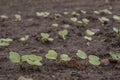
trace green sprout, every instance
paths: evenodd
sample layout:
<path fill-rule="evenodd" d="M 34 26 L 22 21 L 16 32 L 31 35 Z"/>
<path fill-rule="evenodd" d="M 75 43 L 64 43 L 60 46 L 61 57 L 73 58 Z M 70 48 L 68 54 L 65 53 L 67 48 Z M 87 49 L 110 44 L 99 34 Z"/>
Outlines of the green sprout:
<path fill-rule="evenodd" d="M 84 24 L 87 24 L 91 21 L 86 18 L 83 18 L 82 21 Z"/>
<path fill-rule="evenodd" d="M 78 52 L 76 54 L 78 57 L 82 59 L 86 59 L 87 58 L 87 54 L 81 50 L 78 50 Z"/>
<path fill-rule="evenodd" d="M 96 66 L 101 64 L 100 59 L 100 58 L 94 55 L 90 55 L 88 56 L 89 62 L 90 64 L 95 65 L 96 65 Z"/>
<path fill-rule="evenodd" d="M 4 19 L 8 19 L 8 16 L 4 15 L 1 15 L 0 18 Z"/>
<path fill-rule="evenodd" d="M 22 65 L 26 62 L 30 65 L 35 66 L 33 65 L 40 66 L 42 65 L 41 60 L 42 62 L 42 57 L 41 56 L 37 56 L 33 54 L 29 55 L 25 55 L 21 56 L 19 54 L 15 52 L 10 52 L 9 55 L 10 53 L 9 58 L 11 62 L 19 64 L 22 69 Z"/>
<path fill-rule="evenodd" d="M 58 55 L 58 53 L 57 52 L 53 50 L 49 50 L 47 54 L 45 56 L 46 58 L 51 60 L 55 60 L 57 64 L 58 63 L 59 65 L 60 62 L 64 61 L 67 62 L 65 61 L 70 61 L 72 59 L 66 54 L 61 54 L 59 59 L 57 59 Z"/>
<path fill-rule="evenodd" d="M 0 41 L 0 46 L 5 47 L 5 46 L 9 46 L 10 44 L 10 42 L 14 41 L 10 38 L 1 38 Z"/>
<path fill-rule="evenodd" d="M 36 12 L 37 17 L 38 16 L 47 17 L 51 14 L 48 12 Z"/>
<path fill-rule="evenodd" d="M 86 30 L 86 36 L 84 36 L 84 40 L 85 39 L 89 41 L 93 40 L 92 39 L 92 36 L 96 33 L 90 30 Z"/>
<path fill-rule="evenodd" d="M 43 43 L 44 42 L 49 42 L 50 40 L 50 42 L 54 40 L 53 37 L 52 39 L 48 33 L 41 33 Z"/>
<path fill-rule="evenodd" d="M 74 11 L 72 13 L 73 16 L 79 16 L 80 14 Z"/>
<path fill-rule="evenodd" d="M 57 52 L 53 50 L 49 50 L 47 54 L 44 56 L 48 59 L 55 60 L 57 59 Z"/>
<path fill-rule="evenodd" d="M 57 23 L 55 23 L 51 25 L 53 26 L 51 27 L 55 27 L 55 28 L 59 26 Z"/>
<path fill-rule="evenodd" d="M 114 15 L 113 18 L 114 20 L 119 21 L 120 21 L 120 16 Z"/>
<path fill-rule="evenodd" d="M 25 35 L 25 36 L 20 38 L 20 41 L 27 41 L 29 39 L 29 35 Z"/>
<path fill-rule="evenodd" d="M 73 17 L 69 19 L 76 24 L 78 21 L 79 20 L 75 17 Z"/>
<path fill-rule="evenodd" d="M 110 56 L 111 56 L 113 60 L 117 60 L 119 63 L 120 59 L 120 53 L 118 53 L 110 52 Z"/>
<path fill-rule="evenodd" d="M 87 12 L 88 11 L 82 10 L 81 9 L 81 13 L 86 14 Z"/>
<path fill-rule="evenodd" d="M 70 61 L 72 59 L 66 54 L 61 54 L 60 56 L 60 60 L 65 61 Z"/>
<path fill-rule="evenodd" d="M 81 59 L 82 59 L 88 60 L 89 63 L 93 65 L 97 65 L 96 66 L 100 65 L 101 61 L 100 63 L 100 58 L 94 55 L 91 55 L 87 56 L 87 55 L 84 51 L 80 50 L 77 50 L 79 51 L 75 54 Z"/>
<path fill-rule="evenodd" d="M 104 17 L 102 17 L 97 19 L 101 20 L 99 21 L 103 23 L 105 22 L 109 22 L 110 20 L 111 19 Z"/>
<path fill-rule="evenodd" d="M 95 14 L 99 14 L 103 13 L 108 14 L 112 14 L 112 12 L 111 11 L 107 9 L 102 9 L 104 10 L 94 11 Z"/>
<path fill-rule="evenodd" d="M 119 38 L 120 35 L 120 29 L 119 28 L 113 27 L 113 30 Z"/>
<path fill-rule="evenodd" d="M 21 21 L 22 20 L 21 15 L 17 14 L 16 13 L 15 17 L 17 21 Z"/>
<path fill-rule="evenodd" d="M 64 15 L 68 15 L 70 13 L 68 12 L 63 12 Z"/>
<path fill-rule="evenodd" d="M 68 35 L 68 31 L 66 30 L 61 30 L 63 31 L 59 31 L 58 33 L 61 38 L 65 40 L 67 35 Z"/>

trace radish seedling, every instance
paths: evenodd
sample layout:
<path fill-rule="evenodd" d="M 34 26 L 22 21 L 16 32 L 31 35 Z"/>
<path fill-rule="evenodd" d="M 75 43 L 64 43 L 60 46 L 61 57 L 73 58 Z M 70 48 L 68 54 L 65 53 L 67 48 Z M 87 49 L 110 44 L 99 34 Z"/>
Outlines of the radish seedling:
<path fill-rule="evenodd" d="M 37 17 L 38 16 L 47 17 L 51 14 L 48 12 L 36 12 Z"/>
<path fill-rule="evenodd" d="M 84 40 L 85 39 L 89 41 L 93 40 L 92 39 L 92 36 L 96 33 L 90 30 L 86 30 L 86 36 L 84 36 Z"/>
<path fill-rule="evenodd" d="M 111 56 L 113 60 L 118 60 L 116 61 L 120 62 L 120 53 L 118 53 L 110 52 L 110 56 Z"/>
<path fill-rule="evenodd" d="M 2 47 L 7 46 L 11 45 L 10 44 L 10 42 L 14 41 L 13 40 L 9 38 L 1 38 L 0 41 L 0 46 L 4 46 Z"/>
<path fill-rule="evenodd" d="M 78 21 L 79 20 L 75 17 L 73 17 L 69 19 L 76 24 Z"/>
<path fill-rule="evenodd" d="M 4 15 L 1 15 L 0 18 L 4 19 L 8 19 L 8 16 Z"/>
<path fill-rule="evenodd" d="M 65 40 L 67 35 L 68 35 L 68 31 L 66 30 L 61 30 L 63 31 L 59 31 L 58 33 L 61 38 Z"/>
<path fill-rule="evenodd" d="M 22 19 L 21 20 L 21 15 L 17 14 L 16 13 L 15 17 L 17 21 L 21 21 Z"/>
<path fill-rule="evenodd" d="M 58 55 L 56 51 L 52 50 L 49 50 L 47 54 L 44 56 L 48 59 L 57 61 L 55 62 L 59 64 L 61 61 L 70 61 L 72 59 L 66 54 L 61 54 L 59 59 L 57 59 Z"/>
<path fill-rule="evenodd" d="M 110 20 L 111 19 L 104 17 L 102 17 L 97 19 L 101 20 L 99 21 L 103 23 L 105 22 L 109 22 Z"/>
<path fill-rule="evenodd" d="M 41 56 L 37 56 L 33 54 L 29 55 L 25 55 L 21 56 L 17 53 L 15 52 L 10 52 L 9 55 L 10 53 L 9 57 L 10 61 L 14 63 L 18 63 L 22 69 L 22 66 L 25 61 L 26 62 L 31 65 L 41 66 L 42 65 L 41 60 L 42 62 L 42 57 Z"/>
<path fill-rule="evenodd" d="M 79 58 L 88 60 L 89 63 L 93 65 L 100 65 L 101 62 L 100 61 L 99 57 L 95 56 L 96 55 L 91 55 L 87 56 L 87 54 L 81 50 L 78 50 L 78 52 L 76 54 Z"/>
<path fill-rule="evenodd" d="M 49 42 L 50 40 L 50 42 L 54 40 L 53 37 L 52 39 L 48 33 L 41 33 L 42 38 L 42 42 Z"/>
<path fill-rule="evenodd" d="M 82 21 L 84 24 L 87 24 L 91 21 L 86 18 L 83 18 Z"/>
<path fill-rule="evenodd" d="M 114 20 L 119 21 L 120 21 L 120 16 L 114 15 L 113 18 Z"/>
<path fill-rule="evenodd" d="M 25 36 L 20 38 L 20 41 L 27 41 L 29 39 L 29 35 L 25 35 Z"/>
<path fill-rule="evenodd" d="M 120 35 L 120 28 L 113 27 L 113 30 L 119 38 Z"/>

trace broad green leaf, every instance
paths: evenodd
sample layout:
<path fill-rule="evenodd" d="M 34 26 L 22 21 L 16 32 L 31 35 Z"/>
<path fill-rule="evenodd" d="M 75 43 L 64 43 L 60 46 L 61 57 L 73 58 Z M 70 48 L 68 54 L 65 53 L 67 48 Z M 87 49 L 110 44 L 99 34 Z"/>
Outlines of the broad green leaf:
<path fill-rule="evenodd" d="M 79 20 L 75 17 L 72 18 L 70 18 L 71 21 L 75 23 Z"/>
<path fill-rule="evenodd" d="M 45 56 L 46 58 L 56 60 L 57 58 L 57 52 L 53 50 L 49 50 L 47 54 Z"/>
<path fill-rule="evenodd" d="M 21 62 L 21 58 L 19 54 L 15 52 L 10 52 L 9 55 L 10 53 L 9 58 L 11 61 L 12 62 L 16 63 L 20 63 Z"/>
<path fill-rule="evenodd" d="M 33 65 L 41 66 L 43 64 L 40 62 L 42 59 L 42 57 L 41 56 L 37 56 L 33 54 L 32 54 L 30 55 L 29 55 L 27 60 L 28 64 Z"/>
<path fill-rule="evenodd" d="M 66 30 L 61 30 L 63 31 L 59 31 L 58 34 L 65 40 L 67 38 L 64 38 L 68 35 L 68 31 Z"/>
<path fill-rule="evenodd" d="M 48 39 L 50 35 L 47 33 L 41 33 L 42 38 L 44 39 Z"/>
<path fill-rule="evenodd" d="M 120 21 L 120 16 L 114 15 L 113 18 L 115 20 Z"/>
<path fill-rule="evenodd" d="M 78 52 L 76 54 L 78 57 L 82 59 L 86 59 L 87 58 L 87 54 L 81 50 L 78 50 Z"/>
<path fill-rule="evenodd" d="M 9 38 L 1 38 L 0 41 L 0 46 L 9 46 L 11 44 L 9 43 L 13 41 L 13 40 Z"/>
<path fill-rule="evenodd" d="M 84 36 L 84 40 L 85 39 L 89 41 L 93 40 L 92 39 L 92 37 Z"/>
<path fill-rule="evenodd" d="M 115 60 L 120 60 L 120 53 L 116 53 L 110 52 L 111 57 Z"/>
<path fill-rule="evenodd" d="M 90 30 L 86 30 L 86 35 L 88 36 L 92 36 L 96 33 Z"/>
<path fill-rule="evenodd" d="M 108 22 L 110 21 L 110 19 L 106 17 L 102 17 L 98 19 L 103 23 L 106 22 Z"/>
<path fill-rule="evenodd" d="M 25 35 L 25 36 L 20 38 L 20 41 L 27 41 L 29 39 L 29 35 Z"/>
<path fill-rule="evenodd" d="M 25 61 L 27 61 L 29 55 L 23 55 L 22 58 L 23 63 Z"/>
<path fill-rule="evenodd" d="M 89 62 L 90 64 L 95 65 L 100 65 L 100 58 L 94 55 L 90 55 L 88 56 Z"/>
<path fill-rule="evenodd" d="M 91 21 L 86 18 L 83 18 L 82 21 L 84 24 L 87 24 Z"/>
<path fill-rule="evenodd" d="M 66 54 L 61 54 L 60 57 L 61 60 L 66 61 L 70 61 L 72 59 Z"/>

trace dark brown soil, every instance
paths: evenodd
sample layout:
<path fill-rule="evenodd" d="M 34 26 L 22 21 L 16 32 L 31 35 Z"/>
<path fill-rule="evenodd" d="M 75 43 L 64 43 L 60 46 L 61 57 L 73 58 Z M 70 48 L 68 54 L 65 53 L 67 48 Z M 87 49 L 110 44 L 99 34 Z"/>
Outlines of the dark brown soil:
<path fill-rule="evenodd" d="M 10 51 L 14 51 L 20 53 L 22 54 L 20 55 L 35 53 L 33 54 L 44 56 L 50 48 L 51 49 L 56 50 L 59 54 L 62 53 L 67 53 L 72 57 L 76 57 L 75 53 L 80 49 L 84 51 L 88 54 L 94 54 L 98 56 L 102 59 L 106 58 L 110 58 L 109 53 L 111 51 L 120 52 L 120 38 L 117 38 L 112 30 L 113 27 L 120 27 L 120 23 L 113 20 L 111 15 L 103 15 L 105 14 L 97 15 L 93 14 L 93 10 L 105 9 L 105 8 L 109 9 L 110 5 L 112 7 L 111 12 L 112 10 L 113 14 L 120 15 L 120 0 L 108 0 L 111 2 L 107 3 L 106 4 L 104 0 L 0 0 L 0 15 L 8 15 L 10 19 L 4 20 L 5 19 L 0 19 L 0 38 L 4 38 L 9 37 L 15 40 L 7 47 L 0 47 L 0 80 L 16 80 L 21 76 L 32 78 L 35 80 L 120 80 L 120 69 L 119 64 L 112 63 L 112 62 L 108 65 L 107 66 L 101 65 L 99 67 L 91 66 L 90 65 L 83 69 L 81 67 L 87 66 L 85 65 L 80 65 L 77 61 L 77 59 L 73 60 L 73 62 L 62 64 L 58 65 L 53 62 L 55 61 L 43 60 L 43 66 L 39 67 L 33 67 L 25 65 L 23 70 L 21 70 L 19 66 L 17 64 L 11 63 L 9 59 L 8 60 L 9 53 Z M 73 16 L 68 15 L 64 15 L 63 12 L 67 11 L 71 13 L 73 11 L 81 12 L 79 11 L 81 10 L 85 10 L 89 13 L 85 14 L 82 14 L 78 17 L 79 19 L 86 18 L 90 19 L 92 21 L 87 25 L 78 24 L 80 25 L 74 25 L 69 19 Z M 85 34 L 84 31 L 88 29 L 100 29 L 100 31 L 93 36 L 93 40 L 90 42 L 90 46 L 86 45 L 87 41 L 83 38 Z M 63 26 L 65 24 L 70 24 L 70 28 L 68 28 L 69 34 L 66 40 L 64 41 L 58 37 L 57 31 L 64 29 Z M 55 39 L 52 43 L 44 44 L 41 42 L 40 37 L 40 33 L 42 32 L 47 32 Z M 38 17 L 34 14 L 38 11 L 40 12 L 43 11 L 47 11 L 51 13 L 52 14 L 51 16 L 47 18 Z M 96 19 L 101 16 L 106 16 L 111 19 L 111 21 L 103 25 Z M 30 35 L 30 39 L 26 42 L 21 42 L 20 43 L 19 38 L 25 35 Z M 22 16 L 22 20 L 20 21 L 15 21 L 14 15 L 16 14 L 21 14 Z M 53 29 L 50 25 L 54 23 L 58 23 L 59 27 Z M 62 17 L 58 17 L 56 18 L 54 17 L 54 13 L 58 13 L 62 14 Z M 97 37 L 99 36 L 105 39 L 104 41 L 101 41 L 101 39 Z M 115 66 L 118 65 L 117 67 Z"/>

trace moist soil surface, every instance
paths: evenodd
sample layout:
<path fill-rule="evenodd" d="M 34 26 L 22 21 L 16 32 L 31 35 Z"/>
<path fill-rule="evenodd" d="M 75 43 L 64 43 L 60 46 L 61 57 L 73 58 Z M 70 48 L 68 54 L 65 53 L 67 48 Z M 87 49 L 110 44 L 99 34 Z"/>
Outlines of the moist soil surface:
<path fill-rule="evenodd" d="M 117 35 L 112 30 L 113 27 L 120 27 L 120 23 L 113 20 L 112 17 L 114 15 L 120 15 L 120 0 L 108 0 L 111 2 L 106 3 L 105 0 L 0 0 L 0 15 L 6 15 L 10 18 L 6 19 L 0 19 L 0 38 L 8 38 L 8 37 L 13 39 L 13 42 L 7 47 L 0 47 L 0 80 L 18 80 L 19 76 L 23 76 L 27 78 L 31 78 L 34 80 L 120 80 L 120 65 L 113 61 L 110 61 L 111 58 L 109 54 L 110 51 L 119 52 L 120 52 L 120 38 L 115 36 Z M 29 54 L 33 53 L 34 54 L 39 55 L 44 57 L 44 58 L 43 62 L 42 60 L 43 66 L 38 67 L 36 66 L 24 65 L 22 70 L 18 65 L 10 62 L 9 57 L 9 53 L 10 51 L 14 51 L 20 53 L 20 55 Z M 93 54 L 98 56 L 103 60 L 109 60 L 109 62 L 105 61 L 107 65 L 103 64 L 99 66 L 94 66 L 87 63 L 86 63 L 78 58 L 75 54 L 77 50 L 81 50 L 85 51 L 88 55 Z M 73 58 L 70 62 L 57 64 L 54 61 L 45 59 L 44 55 L 50 50 L 51 49 L 56 50 L 59 54 L 66 53 Z M 70 19 L 71 17 L 75 17 L 70 14 L 74 11 L 80 13 L 80 16 L 77 16 L 78 19 L 86 18 L 90 20 L 90 23 L 86 25 L 80 24 L 74 24 Z M 86 29 L 95 29 L 99 30 L 93 37 L 92 41 L 89 42 L 89 45 L 86 45 L 88 41 L 84 39 Z M 46 32 L 50 34 L 53 39 L 54 37 L 54 41 L 49 43 L 42 43 L 40 33 L 43 33 L 41 32 Z M 64 24 L 68 24 L 71 26 L 67 29 L 69 33 L 65 40 L 62 40 L 58 35 L 58 31 L 65 29 Z M 93 13 L 94 10 L 100 10 L 102 9 L 110 9 L 113 14 L 109 15 L 110 14 L 100 14 L 98 15 Z M 36 12 L 42 12 L 46 11 L 51 13 L 51 15 L 50 16 L 45 18 L 36 16 Z M 102 16 L 104 16 L 110 19 L 110 21 L 109 22 L 101 23 L 97 18 Z M 25 35 L 29 35 L 30 37 L 28 41 L 24 42 L 19 41 L 19 38 L 24 36 Z M 19 14 L 22 16 L 22 20 L 17 22 L 14 16 L 15 14 Z M 51 25 L 54 23 L 60 24 L 57 28 L 53 28 Z M 86 12 L 88 13 L 84 14 L 79 10 L 83 10 L 88 11 Z M 61 17 L 53 15 L 57 13 L 61 14 Z M 64 16 L 63 12 L 69 12 L 69 14 Z"/>

